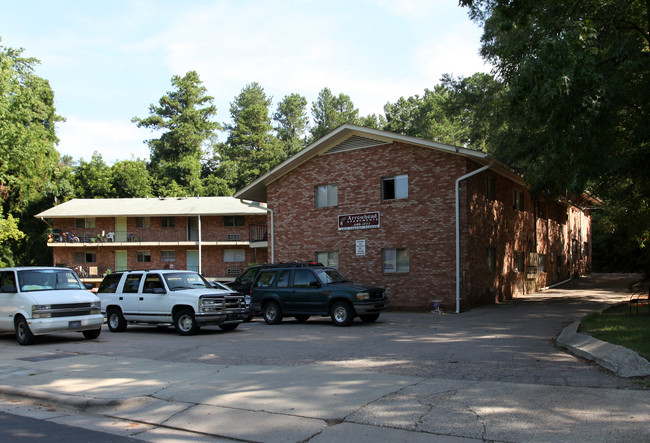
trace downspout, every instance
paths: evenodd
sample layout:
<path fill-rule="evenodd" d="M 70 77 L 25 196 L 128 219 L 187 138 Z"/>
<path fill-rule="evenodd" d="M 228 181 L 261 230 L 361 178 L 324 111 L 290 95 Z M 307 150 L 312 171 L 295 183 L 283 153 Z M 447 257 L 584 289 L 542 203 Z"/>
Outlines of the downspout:
<path fill-rule="evenodd" d="M 259 204 L 255 205 L 250 203 L 244 202 L 244 200 L 240 198 L 240 202 L 250 207 L 262 208 L 267 211 L 270 215 L 271 220 L 270 223 L 270 232 L 271 240 L 270 244 L 271 254 L 271 264 L 275 264 L 274 247 L 274 210 L 267 206 L 265 207 Z"/>
<path fill-rule="evenodd" d="M 202 215 L 198 214 L 198 273 L 202 275 L 202 242 L 201 223 L 201 216 Z"/>
<path fill-rule="evenodd" d="M 456 227 L 455 225 L 456 233 L 456 314 L 460 313 L 460 284 L 461 280 L 460 249 L 460 211 L 459 192 L 460 182 L 484 171 L 490 168 L 492 164 L 489 164 L 460 177 L 455 181 L 455 196 L 456 218 Z"/>

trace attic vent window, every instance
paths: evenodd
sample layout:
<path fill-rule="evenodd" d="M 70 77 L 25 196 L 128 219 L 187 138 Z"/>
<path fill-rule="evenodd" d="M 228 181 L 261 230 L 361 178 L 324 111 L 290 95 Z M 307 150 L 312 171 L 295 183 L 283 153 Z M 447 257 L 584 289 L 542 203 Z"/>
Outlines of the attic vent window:
<path fill-rule="evenodd" d="M 352 150 L 387 144 L 388 142 L 377 140 L 359 136 L 353 136 L 335 146 L 327 151 L 326 154 L 330 154 Z"/>
<path fill-rule="evenodd" d="M 237 241 L 241 240 L 241 234 L 228 234 L 227 236 L 227 240 L 232 241 Z"/>

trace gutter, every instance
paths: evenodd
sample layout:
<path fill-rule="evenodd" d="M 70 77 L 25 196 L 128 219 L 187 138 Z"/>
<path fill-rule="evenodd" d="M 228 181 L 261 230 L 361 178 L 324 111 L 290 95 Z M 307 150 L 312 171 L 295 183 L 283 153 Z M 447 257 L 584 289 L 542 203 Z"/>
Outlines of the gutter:
<path fill-rule="evenodd" d="M 460 260 L 461 262 L 460 253 L 460 219 L 459 186 L 460 182 L 484 171 L 488 169 L 492 166 L 492 162 L 490 164 L 473 171 L 456 179 L 455 186 L 455 196 L 456 218 L 455 226 L 456 234 L 456 314 L 460 314 L 460 295 L 461 269 Z"/>
<path fill-rule="evenodd" d="M 270 227 L 270 234 L 271 240 L 270 244 L 271 254 L 271 264 L 275 264 L 274 252 L 275 248 L 274 247 L 274 210 L 267 206 L 265 207 L 259 204 L 255 204 L 246 202 L 241 198 L 238 198 L 240 202 L 250 207 L 262 208 L 263 209 L 270 213 L 271 218 Z"/>

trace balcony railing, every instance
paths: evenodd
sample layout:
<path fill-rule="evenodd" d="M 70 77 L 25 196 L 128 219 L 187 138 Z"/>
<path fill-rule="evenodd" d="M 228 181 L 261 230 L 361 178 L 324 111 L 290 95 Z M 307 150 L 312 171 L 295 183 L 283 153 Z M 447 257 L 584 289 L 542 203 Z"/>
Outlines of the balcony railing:
<path fill-rule="evenodd" d="M 204 266 L 201 270 L 204 276 L 210 278 L 218 278 L 222 280 L 231 280 L 247 269 L 245 263 L 226 263 L 216 266 Z M 91 263 L 80 264 L 76 263 L 71 265 L 60 262 L 57 266 L 64 267 L 68 267 L 74 270 L 80 278 L 85 279 L 91 278 L 92 279 L 102 278 L 106 275 L 114 272 L 127 270 L 125 269 L 119 269 L 115 267 L 98 266 Z M 150 264 L 139 263 L 132 269 L 161 269 L 161 266 L 154 266 Z M 182 266 L 178 264 L 170 268 L 178 270 L 188 270 L 198 272 L 198 266 Z"/>
<path fill-rule="evenodd" d="M 72 232 L 63 232 L 55 230 L 48 236 L 48 243 L 100 243 L 133 242 L 159 243 L 168 242 L 198 242 L 199 236 L 197 231 L 185 231 L 169 229 L 140 229 L 132 231 L 113 231 L 79 230 Z M 202 242 L 218 242 L 245 241 L 245 227 L 238 232 L 224 231 L 217 234 L 204 232 L 202 236 Z M 266 241 L 266 225 L 249 225 L 249 241 Z"/>

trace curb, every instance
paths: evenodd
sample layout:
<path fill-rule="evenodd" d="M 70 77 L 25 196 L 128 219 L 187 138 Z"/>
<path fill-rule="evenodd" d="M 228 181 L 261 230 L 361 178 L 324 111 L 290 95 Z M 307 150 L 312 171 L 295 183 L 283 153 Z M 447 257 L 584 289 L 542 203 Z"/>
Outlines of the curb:
<path fill-rule="evenodd" d="M 589 335 L 577 332 L 581 320 L 577 320 L 563 330 L 557 340 L 557 345 L 566 349 L 576 355 L 591 361 L 613 372 L 618 376 L 626 378 L 635 377 L 642 377 L 650 375 L 650 362 L 640 356 L 635 352 L 627 348 L 617 345 L 599 340 Z"/>

